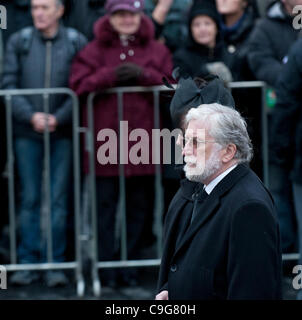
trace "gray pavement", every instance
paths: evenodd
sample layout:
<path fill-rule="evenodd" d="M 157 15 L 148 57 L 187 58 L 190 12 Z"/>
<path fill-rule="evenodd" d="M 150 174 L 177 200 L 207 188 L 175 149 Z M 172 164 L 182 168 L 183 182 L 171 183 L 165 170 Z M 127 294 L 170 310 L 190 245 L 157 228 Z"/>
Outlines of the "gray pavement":
<path fill-rule="evenodd" d="M 107 287 L 102 287 L 102 292 L 100 297 L 94 297 L 91 286 L 91 282 L 87 278 L 86 285 L 85 295 L 83 298 L 79 298 L 76 293 L 76 286 L 73 281 L 74 277 L 73 272 L 67 273 L 70 280 L 70 284 L 65 287 L 59 288 L 48 288 L 42 279 L 37 282 L 29 285 L 20 287 L 12 286 L 9 282 L 9 280 L 11 273 L 8 274 L 8 279 L 7 290 L 0 290 L 0 300 L 79 300 L 77 299 L 93 300 L 153 300 L 155 295 L 158 270 L 158 267 L 147 268 L 140 268 L 138 286 L 134 287 L 121 287 L 114 289 Z"/>
<path fill-rule="evenodd" d="M 91 300 L 153 300 L 155 295 L 158 270 L 158 267 L 140 268 L 139 283 L 137 287 L 122 287 L 115 289 L 107 287 L 102 287 L 102 292 L 100 297 L 95 297 L 92 292 L 91 283 L 86 282 L 86 289 L 84 298 L 77 297 L 75 283 L 73 283 L 73 273 L 68 274 L 71 283 L 67 286 L 62 288 L 48 288 L 44 282 L 42 281 L 23 287 L 13 287 L 8 283 L 8 290 L 0 290 L 0 300 L 76 300 L 80 299 Z M 283 279 L 283 290 L 284 300 L 295 300 L 296 298 L 297 291 L 293 289 L 292 284 L 293 277 L 285 276 Z M 8 279 L 9 281 L 10 274 L 8 274 Z"/>

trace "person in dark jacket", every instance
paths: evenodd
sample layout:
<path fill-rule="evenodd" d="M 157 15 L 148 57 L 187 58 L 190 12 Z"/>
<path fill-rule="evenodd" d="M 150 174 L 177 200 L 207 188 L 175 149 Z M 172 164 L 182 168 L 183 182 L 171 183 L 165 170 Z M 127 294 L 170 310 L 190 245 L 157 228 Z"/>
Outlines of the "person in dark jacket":
<path fill-rule="evenodd" d="M 0 29 L 0 86 L 1 88 L 4 55 L 5 47 L 10 36 L 17 31 L 27 26 L 32 26 L 32 18 L 30 12 L 30 0 L 2 0 L 1 3 L 5 8 L 6 16 L 6 29 Z M 7 245 L 5 244 L 6 240 L 6 236 L 1 237 L 3 228 L 8 222 L 8 187 L 7 180 L 5 176 L 5 172 L 7 156 L 6 143 L 7 142 L 6 135 L 6 121 L 4 101 L 2 97 L 0 97 L 0 194 L 2 195 L 0 198 L 0 206 L 2 209 L 2 213 L 0 217 L 0 255 L 2 250 L 3 252 L 4 260 L 6 255 L 5 253 Z"/>
<path fill-rule="evenodd" d="M 78 55 L 73 64 L 70 80 L 71 86 L 79 96 L 84 96 L 90 93 L 104 89 L 119 86 L 139 85 L 146 86 L 161 84 L 163 76 L 170 79 L 172 71 L 172 59 L 169 50 L 162 44 L 155 40 L 153 22 L 143 14 L 144 0 L 108 0 L 105 5 L 108 14 L 101 18 L 95 25 L 95 39 Z M 135 164 L 130 161 L 124 167 L 125 171 L 127 195 L 127 237 L 128 259 L 137 259 L 145 219 L 152 201 L 147 187 L 152 181 L 156 169 L 150 162 Z M 97 179 L 99 222 L 99 259 L 107 261 L 114 259 L 114 239 L 115 221 L 119 190 L 119 160 L 115 163 L 106 161 L 102 164 L 102 157 L 98 157 L 95 168 Z M 130 132 L 138 128 L 146 130 L 151 138 L 154 126 L 153 107 L 153 100 L 151 96 L 145 93 L 127 93 L 123 95 L 124 116 L 123 120 L 128 122 Z M 116 95 L 100 95 L 94 105 L 94 119 L 95 137 L 104 129 L 110 129 L 117 133 L 119 127 L 118 118 L 117 99 Z M 101 279 L 105 284 L 114 285 L 116 274 L 109 271 L 106 275 L 101 273 Z M 130 271 L 123 273 L 121 281 L 135 284 L 136 280 L 136 275 Z M 106 145 L 95 138 L 95 150 L 102 150 Z M 85 174 L 89 172 L 87 153 L 84 159 Z M 111 149 L 113 156 L 117 157 L 117 149 Z M 129 141 L 129 151 L 136 143 Z M 84 125 L 88 123 L 84 114 Z M 152 155 L 151 142 L 149 151 Z"/>
<path fill-rule="evenodd" d="M 293 9 L 295 5 L 302 4 L 302 0 L 282 0 L 275 1 L 268 7 L 267 14 L 265 18 L 260 19 L 251 35 L 249 42 L 249 52 L 248 56 L 250 67 L 254 74 L 257 80 L 265 81 L 274 91 L 279 78 L 282 74 L 289 50 L 298 37 L 299 33 L 293 26 Z M 292 188 L 288 170 L 289 168 L 284 168 L 270 163 L 269 174 L 270 189 L 276 202 L 276 207 L 280 223 L 283 253 L 294 252 L 296 244 L 296 236 L 295 215 L 292 200 Z M 272 137 L 272 131 L 268 136 Z"/>
<path fill-rule="evenodd" d="M 183 147 L 186 178 L 171 204 L 165 220 L 164 237 L 164 246 L 159 275 L 157 300 L 185 300 L 282 299 L 281 253 L 278 223 L 271 195 L 258 178 L 247 166 L 252 156 L 252 146 L 246 128 L 246 123 L 236 110 L 215 103 L 191 109 L 186 116 L 186 129 Z"/>
<path fill-rule="evenodd" d="M 104 6 L 105 4 L 105 0 L 69 0 L 68 3 L 70 8 L 64 17 L 64 24 L 68 26 L 76 29 L 86 36 L 89 41 L 93 40 L 94 36 L 93 30 L 95 22 L 101 17 L 105 15 L 106 11 Z"/>
<path fill-rule="evenodd" d="M 192 4 L 192 0 L 146 0 L 145 5 L 145 13 L 151 18 L 153 22 L 155 27 L 156 37 L 168 47 L 173 54 L 177 49 L 183 46 L 188 34 L 187 25 L 187 17 L 189 9 Z"/>
<path fill-rule="evenodd" d="M 229 59 L 229 55 L 225 48 L 224 43 L 221 37 L 219 24 L 220 22 L 218 13 L 215 4 L 212 0 L 203 0 L 194 2 L 189 13 L 189 22 L 188 20 L 189 35 L 187 45 L 183 48 L 179 49 L 174 55 L 174 66 L 175 68 L 179 67 L 179 72 L 181 76 L 204 77 L 210 73 L 220 76 L 220 78 L 226 82 L 232 81 L 232 76 L 230 70 L 228 69 Z"/>
<path fill-rule="evenodd" d="M 292 45 L 297 39 L 299 34 L 299 30 L 293 28 L 293 8 L 297 5 L 302 5 L 302 0 L 280 0 L 278 1 L 274 1 L 268 8 L 266 17 L 259 20 L 255 26 L 249 40 L 249 49 L 248 58 L 251 69 L 258 80 L 265 81 L 270 87 L 275 87 L 279 77 L 282 72 L 283 65 L 286 61 L 289 50 Z"/>
<path fill-rule="evenodd" d="M 43 97 L 36 95 L 32 96 L 17 96 L 12 98 L 12 108 L 14 128 L 14 145 L 16 156 L 15 158 L 20 179 L 20 243 L 18 247 L 18 262 L 22 264 L 45 262 L 46 248 L 41 251 L 40 218 L 43 163 L 43 134 L 48 126 L 50 133 L 50 160 L 52 239 L 53 262 L 63 262 L 66 245 L 66 221 L 68 210 L 68 195 L 72 154 L 71 128 L 72 116 L 72 101 L 64 95 L 57 95 L 49 98 L 49 113 L 44 113 L 43 104 Z M 67 87 L 68 83 L 69 71 L 73 57 L 86 43 L 86 38 L 75 30 L 67 29 L 59 23 L 65 9 L 60 0 L 32 0 L 31 5 L 34 27 L 23 29 L 12 35 L 8 42 L 5 58 L 3 74 L 3 89 L 12 89 Z M 10 278 L 13 284 L 22 285 L 29 284 L 38 278 L 38 274 L 32 271 L 18 271 Z M 47 271 L 46 276 L 46 281 L 49 286 L 66 285 L 67 279 L 63 271 Z M 72 32 L 75 36 L 73 43 L 67 34 Z"/>
<path fill-rule="evenodd" d="M 248 41 L 258 16 L 257 6 L 255 0 L 216 0 L 217 9 L 221 17 L 220 25 L 222 33 L 228 52 L 231 56 L 229 67 L 233 77 L 233 81 L 238 82 L 255 80 L 254 76 L 250 70 L 247 58 L 248 50 Z M 257 88 L 241 88 L 231 90 L 239 110 L 247 121 L 248 125 L 249 134 L 254 144 L 254 157 L 250 165 L 261 179 L 263 176 L 262 149 L 262 134 L 261 119 L 262 113 L 261 108 L 262 102 L 261 89 Z"/>
<path fill-rule="evenodd" d="M 302 262 L 302 203 L 302 148 L 302 82 L 302 40 L 300 37 L 292 47 L 289 54 L 288 61 L 284 67 L 277 86 L 277 102 L 275 110 L 272 117 L 272 135 L 270 159 L 272 163 L 285 169 L 289 172 L 289 176 L 293 186 L 294 202 L 298 227 L 298 232 L 300 259 L 300 265 Z M 301 289 L 297 298 L 302 299 Z"/>
<path fill-rule="evenodd" d="M 0 4 L 5 6 L 7 14 L 7 28 L 3 32 L 3 40 L 6 44 L 11 35 L 16 32 L 23 28 L 28 26 L 32 26 L 33 24 L 32 18 L 30 10 L 30 0 L 2 0 Z"/>
<path fill-rule="evenodd" d="M 251 80 L 252 76 L 248 66 L 247 58 L 248 48 L 248 41 L 254 26 L 255 22 L 258 17 L 258 13 L 255 8 L 253 0 L 216 0 L 217 9 L 221 17 L 220 25 L 222 34 L 228 50 L 232 57 L 231 62 L 230 69 L 232 73 L 234 81 L 244 81 Z"/>

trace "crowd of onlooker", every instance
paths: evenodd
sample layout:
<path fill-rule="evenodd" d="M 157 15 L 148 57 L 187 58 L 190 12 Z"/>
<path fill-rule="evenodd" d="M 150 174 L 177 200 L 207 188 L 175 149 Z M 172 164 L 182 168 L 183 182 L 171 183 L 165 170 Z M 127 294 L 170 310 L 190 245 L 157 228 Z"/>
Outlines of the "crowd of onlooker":
<path fill-rule="evenodd" d="M 266 102 L 269 107 L 269 187 L 274 198 L 279 219 L 284 254 L 302 249 L 302 178 L 300 114 L 302 85 L 302 48 L 301 31 L 293 25 L 294 7 L 302 4 L 302 0 L 144 0 L 11 0 L 1 2 L 7 9 L 7 30 L 0 30 L 0 69 L 1 89 L 47 88 L 68 87 L 75 91 L 81 102 L 81 126 L 87 126 L 86 101 L 89 93 L 119 86 L 150 86 L 163 84 L 163 78 L 174 84 L 179 77 L 205 78 L 217 75 L 226 85 L 230 82 L 261 80 L 267 83 Z M 52 96 L 49 101 L 49 113 L 44 113 L 42 96 L 15 96 L 12 101 L 15 161 L 17 171 L 18 247 L 18 263 L 37 263 L 46 260 L 46 247 L 41 240 L 40 219 L 43 172 L 43 134 L 46 129 L 50 131 L 51 146 L 50 155 L 51 208 L 54 262 L 65 261 L 68 245 L 67 230 L 71 207 L 72 155 L 72 101 L 64 95 Z M 141 250 L 154 241 L 152 231 L 155 166 L 148 164 L 130 164 L 125 164 L 128 259 L 139 259 Z M 115 232 L 119 192 L 119 164 L 101 165 L 95 160 L 98 217 L 99 247 L 98 258 L 106 261 L 118 259 Z M 258 87 L 232 90 L 236 107 L 247 120 L 256 155 L 250 166 L 262 177 L 262 92 Z M 151 134 L 154 123 L 152 94 L 125 93 L 123 119 L 128 121 L 129 131 L 140 128 Z M 95 150 L 105 143 L 96 138 L 98 132 L 103 129 L 119 130 L 116 95 L 100 95 L 95 99 L 94 110 Z M 8 222 L 6 132 L 4 100 L 0 100 L 0 147 L 1 197 L 0 234 Z M 164 204 L 166 209 L 178 188 L 181 175 L 171 164 L 163 167 Z M 115 271 L 110 269 L 101 272 L 101 279 L 108 285 L 122 284 L 135 285 L 138 273 L 134 269 Z M 172 129 L 179 126 L 170 116 L 169 100 L 166 96 L 161 99 L 162 127 Z M 34 271 L 18 271 L 11 279 L 14 284 L 29 284 L 39 277 Z M 67 279 L 63 271 L 48 271 L 45 278 L 49 286 L 66 285 Z M 88 153 L 82 145 L 83 176 L 89 173 Z M 129 148 L 136 144 L 129 141 Z"/>

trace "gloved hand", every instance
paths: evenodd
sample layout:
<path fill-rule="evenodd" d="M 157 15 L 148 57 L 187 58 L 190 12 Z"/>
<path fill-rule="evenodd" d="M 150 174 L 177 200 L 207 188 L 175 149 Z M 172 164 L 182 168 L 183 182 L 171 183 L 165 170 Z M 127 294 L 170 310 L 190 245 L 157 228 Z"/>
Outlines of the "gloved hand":
<path fill-rule="evenodd" d="M 222 62 L 215 62 L 211 63 L 205 64 L 208 71 L 210 74 L 218 76 L 222 81 L 227 82 L 231 82 L 232 80 L 232 76 L 231 72 L 227 66 Z"/>
<path fill-rule="evenodd" d="M 130 84 L 135 84 L 138 79 L 142 74 L 143 72 L 143 68 L 138 65 L 134 63 L 124 63 L 115 68 L 115 72 L 117 77 L 118 83 L 123 85 Z"/>

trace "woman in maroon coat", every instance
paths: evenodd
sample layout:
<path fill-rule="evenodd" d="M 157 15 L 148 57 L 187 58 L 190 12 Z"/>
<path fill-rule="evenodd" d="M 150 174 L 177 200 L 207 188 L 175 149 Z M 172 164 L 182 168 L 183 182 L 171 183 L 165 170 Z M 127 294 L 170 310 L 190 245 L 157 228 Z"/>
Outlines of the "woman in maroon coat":
<path fill-rule="evenodd" d="M 168 50 L 165 46 L 155 40 L 153 23 L 143 13 L 143 0 L 108 0 L 105 7 L 108 13 L 97 21 L 94 28 L 95 39 L 85 47 L 83 51 L 78 55 L 73 64 L 70 81 L 71 87 L 79 95 L 86 95 L 91 92 L 118 86 L 139 85 L 143 86 L 160 85 L 164 76 L 170 79 L 172 71 L 172 59 Z M 154 174 L 155 170 L 151 163 L 134 165 L 129 160 L 125 167 L 127 198 L 127 233 L 128 259 L 136 259 L 148 205 L 152 200 L 146 187 Z M 116 205 L 118 201 L 119 152 L 114 148 L 113 152 L 116 163 L 101 165 L 99 156 L 96 167 L 98 198 L 100 246 L 99 256 L 100 260 L 112 260 L 114 256 L 113 246 Z M 124 95 L 124 111 L 123 120 L 128 122 L 129 132 L 135 129 L 143 129 L 147 131 L 150 138 L 154 124 L 152 95 L 143 93 L 129 93 Z M 97 134 L 103 129 L 111 129 L 118 133 L 119 124 L 118 119 L 117 96 L 112 94 L 98 95 L 94 107 L 95 145 L 96 150 L 100 150 L 101 145 L 108 142 L 97 142 Z M 113 279 L 112 273 L 104 278 L 112 285 Z M 87 154 L 84 158 L 84 166 L 87 173 L 88 161 Z M 152 159 L 151 149 L 151 139 L 149 139 L 149 159 Z M 128 150 L 140 140 L 133 142 L 129 142 Z M 84 109 L 84 124 L 86 124 L 86 113 Z"/>

